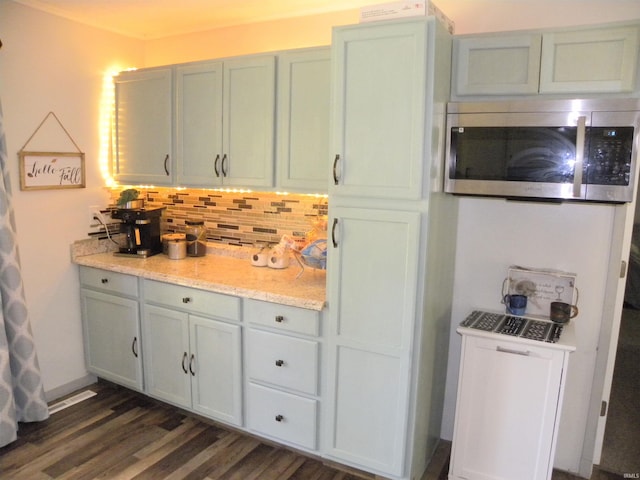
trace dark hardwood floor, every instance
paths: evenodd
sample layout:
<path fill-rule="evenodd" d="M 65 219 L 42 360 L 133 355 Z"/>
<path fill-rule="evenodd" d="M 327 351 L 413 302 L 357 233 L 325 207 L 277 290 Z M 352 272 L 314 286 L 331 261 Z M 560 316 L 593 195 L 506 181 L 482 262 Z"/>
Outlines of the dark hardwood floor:
<path fill-rule="evenodd" d="M 165 480 L 174 479 L 197 480 L 211 479 L 240 480 L 359 480 L 369 477 L 336 468 L 321 461 L 234 430 L 193 416 L 174 408 L 106 382 L 87 387 L 98 395 L 53 414 L 46 422 L 21 424 L 17 441 L 0 449 L 0 478 L 4 480 L 37 480 L 60 479 L 76 480 L 107 479 Z"/>
<path fill-rule="evenodd" d="M 380 478 L 294 451 L 222 425 L 189 414 L 181 410 L 112 384 L 103 381 L 86 388 L 98 393 L 93 397 L 55 413 L 45 422 L 21 424 L 17 441 L 0 449 L 0 480 L 96 480 L 101 479 L 142 480 L 369 480 Z M 439 446 L 422 480 L 446 480 L 451 444 L 443 440 Z M 592 480 L 613 480 L 621 477 L 595 469 Z M 551 480 L 576 480 L 580 478 L 555 470 Z"/>

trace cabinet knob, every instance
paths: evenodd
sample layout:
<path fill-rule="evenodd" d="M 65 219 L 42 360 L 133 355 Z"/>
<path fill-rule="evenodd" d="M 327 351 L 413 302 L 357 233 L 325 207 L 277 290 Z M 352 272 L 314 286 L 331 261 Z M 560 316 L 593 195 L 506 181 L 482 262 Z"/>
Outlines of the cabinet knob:
<path fill-rule="evenodd" d="M 280 422 L 282 422 L 284 419 L 283 415 L 279 415 L 281 414 L 275 416 L 275 421 Z"/>
<path fill-rule="evenodd" d="M 283 366 L 285 362 L 282 360 L 277 360 L 276 359 L 275 364 L 277 367 L 281 367 Z"/>
<path fill-rule="evenodd" d="M 282 323 L 284 321 L 284 317 L 282 315 L 278 315 L 275 317 L 275 321 L 278 323 Z"/>
<path fill-rule="evenodd" d="M 189 297 L 183 297 L 182 300 L 182 302 L 186 304 L 191 302 L 193 300 Z"/>
<path fill-rule="evenodd" d="M 107 284 L 109 282 L 108 278 L 102 278 L 101 281 L 102 284 Z"/>

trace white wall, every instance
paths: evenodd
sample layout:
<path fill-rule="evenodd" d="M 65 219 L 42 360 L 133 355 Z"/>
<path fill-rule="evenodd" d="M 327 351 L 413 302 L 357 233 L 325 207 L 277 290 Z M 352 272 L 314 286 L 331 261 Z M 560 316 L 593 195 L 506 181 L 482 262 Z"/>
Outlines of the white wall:
<path fill-rule="evenodd" d="M 436 5 L 455 22 L 457 34 L 505 31 L 595 24 L 628 20 L 640 17 L 640 2 L 636 0 L 433 0 Z"/>
<path fill-rule="evenodd" d="M 460 337 L 454 330 L 472 309 L 504 310 L 500 302 L 502 285 L 510 265 L 538 268 L 549 268 L 577 274 L 576 286 L 579 290 L 579 316 L 573 321 L 576 329 L 577 350 L 571 355 L 556 458 L 556 467 L 566 470 L 578 471 L 585 431 L 604 297 L 615 207 L 606 205 L 574 204 L 541 204 L 481 198 L 462 198 L 460 201 L 454 291 L 453 320 L 451 328 L 445 409 L 442 432 L 443 438 L 451 439 L 452 435 L 460 351 Z"/>
<path fill-rule="evenodd" d="M 77 269 L 70 261 L 69 247 L 72 242 L 86 237 L 88 229 L 88 205 L 105 205 L 107 198 L 99 168 L 99 111 L 103 74 L 113 67 L 141 63 L 144 46 L 139 42 L 52 16 L 7 0 L 0 0 L 0 33 L 3 44 L 0 54 L 0 99 L 2 103 L 19 243 L 27 300 L 45 388 L 49 396 L 66 385 L 83 380 L 87 373 L 84 366 Z M 50 111 L 54 112 L 86 156 L 86 189 L 21 191 L 19 187 L 18 152 Z M 75 151 L 75 147 L 53 120 L 48 122 L 26 147 L 38 151 Z"/>

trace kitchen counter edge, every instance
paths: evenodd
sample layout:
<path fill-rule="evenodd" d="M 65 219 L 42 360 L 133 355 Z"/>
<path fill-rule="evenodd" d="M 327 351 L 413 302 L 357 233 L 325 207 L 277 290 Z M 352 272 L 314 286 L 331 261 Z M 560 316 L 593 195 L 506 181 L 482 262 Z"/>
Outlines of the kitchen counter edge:
<path fill-rule="evenodd" d="M 180 261 L 171 260 L 161 254 L 144 259 L 114 256 L 112 252 L 104 252 L 84 255 L 72 255 L 72 261 L 77 265 L 96 268 L 158 281 L 219 293 L 318 311 L 324 310 L 326 294 L 326 271 L 305 271 L 297 278 L 300 269 L 292 265 L 286 269 L 273 269 L 266 267 L 253 267 L 248 260 L 229 256 L 211 255 L 200 257 L 190 257 Z"/>

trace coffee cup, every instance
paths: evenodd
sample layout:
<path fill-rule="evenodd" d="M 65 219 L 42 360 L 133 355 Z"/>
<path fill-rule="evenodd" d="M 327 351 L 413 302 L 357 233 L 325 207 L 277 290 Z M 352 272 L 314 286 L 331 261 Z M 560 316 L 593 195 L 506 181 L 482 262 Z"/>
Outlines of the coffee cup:
<path fill-rule="evenodd" d="M 506 307 L 506 312 L 512 315 L 516 315 L 520 316 L 525 314 L 527 303 L 527 295 L 510 294 L 504 295 L 503 302 Z"/>
<path fill-rule="evenodd" d="M 578 315 L 578 310 L 577 306 L 568 303 L 556 301 L 550 303 L 550 320 L 556 323 L 567 323 L 571 319 Z"/>

